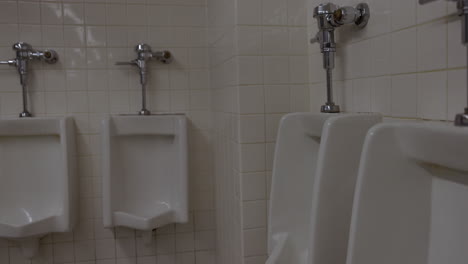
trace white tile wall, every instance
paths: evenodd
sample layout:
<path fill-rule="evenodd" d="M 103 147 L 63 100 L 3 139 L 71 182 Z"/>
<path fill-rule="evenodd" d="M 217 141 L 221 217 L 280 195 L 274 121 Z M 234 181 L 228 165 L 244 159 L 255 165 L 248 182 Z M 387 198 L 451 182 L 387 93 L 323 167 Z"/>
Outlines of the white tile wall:
<path fill-rule="evenodd" d="M 219 263 L 264 263 L 266 255 L 267 199 L 276 134 L 280 119 L 283 115 L 292 111 L 305 111 L 309 109 L 307 34 L 305 0 L 256 0 L 216 1 L 208 1 L 208 14 L 212 41 L 211 62 L 212 84 L 216 141 L 216 161 L 217 201 L 232 207 L 218 212 L 218 233 Z"/>
<path fill-rule="evenodd" d="M 63 264 L 170 264 L 215 263 L 215 220 L 214 189 L 212 168 L 211 97 L 206 38 L 206 2 L 201 0 L 61 0 L 41 1 L 5 0 L 0 2 L 0 58 L 7 59 L 15 57 L 10 45 L 18 41 L 26 41 L 38 48 L 55 48 L 61 57 L 57 65 L 44 65 L 34 62 L 31 79 L 30 96 L 33 113 L 37 116 L 72 115 L 75 119 L 78 135 L 80 190 L 80 217 L 78 225 L 73 233 L 50 235 L 41 240 L 40 256 L 32 261 L 24 259 L 15 243 L 0 240 L 0 264 L 7 264 Z M 195 157 L 190 164 L 190 196 L 191 205 L 190 224 L 172 225 L 156 230 L 153 245 L 143 245 L 140 232 L 120 228 L 114 229 L 104 229 L 102 225 L 101 206 L 100 143 L 100 121 L 105 114 L 135 113 L 139 108 L 139 93 L 137 70 L 130 68 L 113 66 L 115 61 L 134 59 L 133 47 L 140 41 L 146 41 L 156 50 L 165 48 L 173 51 L 175 62 L 169 66 L 151 62 L 151 77 L 148 96 L 150 109 L 154 112 L 185 112 L 190 119 L 190 156 Z M 20 86 L 15 69 L 5 67 L 0 70 L 0 118 L 16 117 L 20 110 Z"/>
<path fill-rule="evenodd" d="M 238 167 L 240 151 L 238 146 L 234 139 L 241 135 L 247 141 L 255 140 L 260 135 L 255 131 L 243 132 L 239 131 L 239 125 L 241 121 L 234 113 L 235 109 L 240 109 L 238 105 L 238 98 L 248 98 L 249 93 L 246 89 L 244 95 L 234 86 L 239 82 L 238 73 L 238 65 L 242 63 L 246 72 L 255 70 L 259 63 L 255 59 L 245 58 L 236 58 L 235 50 L 237 37 L 236 32 L 237 30 L 247 37 L 252 36 L 250 32 L 235 27 L 236 11 L 236 1 L 228 0 L 208 0 L 208 28 L 210 33 L 208 37 L 211 77 L 212 105 L 214 152 L 214 164 L 216 197 L 217 251 L 217 263 L 230 264 L 242 263 L 241 244 L 241 217 L 239 192 L 241 187 L 239 177 L 233 168 Z M 255 113 L 255 99 L 245 103 L 245 111 Z M 243 78 L 242 82 L 254 84 L 256 76 L 252 74 Z M 246 51 L 255 49 L 255 43 L 247 42 L 243 47 Z M 262 90 L 256 89 L 256 97 L 263 97 Z M 252 123 L 252 120 L 245 119 L 241 122 Z M 256 17 L 246 13 L 246 17 Z M 245 2 L 247 5 L 250 0 Z"/>

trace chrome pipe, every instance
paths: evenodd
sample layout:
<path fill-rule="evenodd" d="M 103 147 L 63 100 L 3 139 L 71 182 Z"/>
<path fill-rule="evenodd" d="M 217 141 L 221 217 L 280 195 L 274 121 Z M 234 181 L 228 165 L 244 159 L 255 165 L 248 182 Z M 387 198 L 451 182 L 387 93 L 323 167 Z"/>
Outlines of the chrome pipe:
<path fill-rule="evenodd" d="M 23 110 L 19 115 L 19 117 L 32 117 L 31 113 L 28 110 L 28 97 L 26 84 L 23 84 L 22 87 L 22 96 Z"/>
<path fill-rule="evenodd" d="M 332 69 L 328 69 L 326 70 L 327 92 L 327 101 L 328 103 L 332 103 L 334 102 L 333 97 L 333 91 L 332 74 Z"/>

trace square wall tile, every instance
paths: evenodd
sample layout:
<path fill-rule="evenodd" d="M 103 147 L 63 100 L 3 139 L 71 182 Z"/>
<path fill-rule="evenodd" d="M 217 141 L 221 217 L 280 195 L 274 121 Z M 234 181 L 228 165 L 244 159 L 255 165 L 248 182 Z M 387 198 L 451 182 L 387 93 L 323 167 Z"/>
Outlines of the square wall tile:
<path fill-rule="evenodd" d="M 11 47 L 12 43 L 16 43 L 18 41 L 19 33 L 18 29 L 19 29 L 18 25 L 16 24 L 0 24 L 0 32 L 2 32 L 2 36 L 0 39 L 0 45 L 3 46 L 7 47 Z"/>
<path fill-rule="evenodd" d="M 122 4 L 113 4 L 111 5 L 106 5 L 106 24 L 109 25 L 123 25 L 127 24 L 127 18 L 126 5 Z"/>
<path fill-rule="evenodd" d="M 115 258 L 115 252 L 116 252 L 114 239 L 104 239 L 100 240 L 96 240 L 96 258 L 97 260 L 104 259 L 108 259 Z"/>
<path fill-rule="evenodd" d="M 452 120 L 456 114 L 463 113 L 465 107 L 467 107 L 466 102 L 467 95 L 467 91 L 466 89 L 467 85 L 466 70 L 465 69 L 461 70 L 447 71 L 448 81 L 448 115 L 447 120 Z"/>
<path fill-rule="evenodd" d="M 262 0 L 238 0 L 237 3 L 237 23 L 243 25 L 261 25 L 262 11 Z"/>
<path fill-rule="evenodd" d="M 85 32 L 85 27 L 83 26 L 75 26 L 72 25 L 68 26 L 64 26 L 64 45 L 68 47 L 82 47 L 86 45 Z"/>
<path fill-rule="evenodd" d="M 151 6 L 146 6 L 149 15 L 147 17 L 147 24 L 153 26 L 169 26 L 169 15 L 170 17 L 169 8 L 171 7 L 161 6 L 155 6 L 149 5 Z"/>
<path fill-rule="evenodd" d="M 147 24 L 147 17 L 148 15 L 147 10 L 147 6 L 145 5 L 127 5 L 127 25 L 144 26 Z M 155 14 L 151 14 L 152 17 Z"/>
<path fill-rule="evenodd" d="M 63 26 L 61 25 L 44 25 L 43 23 L 42 28 L 42 44 L 43 46 L 56 47 L 60 47 L 64 45 L 64 33 Z"/>
<path fill-rule="evenodd" d="M 426 119 L 445 120 L 447 115 L 447 72 L 433 72 L 431 73 L 418 74 L 418 117 Z"/>
<path fill-rule="evenodd" d="M 305 112 L 309 111 L 310 107 L 309 103 L 310 93 L 309 87 L 306 85 L 290 85 L 290 111 L 293 112 Z"/>
<path fill-rule="evenodd" d="M 17 23 L 18 21 L 18 6 L 17 1 L 4 1 L 0 2 L 0 24 L 11 23 Z"/>
<path fill-rule="evenodd" d="M 417 74 L 410 74 L 408 75 L 401 75 L 393 76 L 391 80 L 392 84 L 391 93 L 391 102 L 392 116 L 397 117 L 417 117 L 418 88 L 417 83 Z"/>
<path fill-rule="evenodd" d="M 262 50 L 263 54 L 272 55 L 287 55 L 289 48 L 289 32 L 288 28 L 284 27 L 264 27 L 262 30 L 263 41 L 263 45 Z"/>
<path fill-rule="evenodd" d="M 257 56 L 243 56 L 238 58 L 238 81 L 240 85 L 247 84 L 261 84 L 263 81 L 263 71 L 262 58 Z"/>
<path fill-rule="evenodd" d="M 26 42 L 31 45 L 35 46 L 39 46 L 43 43 L 42 42 L 41 25 L 19 25 L 19 36 L 22 41 Z"/>
<path fill-rule="evenodd" d="M 106 7 L 105 3 L 95 3 L 89 2 L 91 3 L 85 3 L 85 10 L 84 14 L 85 22 L 86 24 L 99 25 L 105 25 L 106 23 Z"/>
<path fill-rule="evenodd" d="M 41 20 L 41 14 L 40 3 L 38 2 L 27 2 L 21 1 L 19 2 L 18 3 L 18 7 L 19 23 L 24 24 L 40 24 Z M 8 12 L 9 11 L 2 8 L 1 10 L 4 12 Z M 12 20 L 8 19 L 8 23 L 12 23 Z M 0 14 L 1 18 L 5 14 Z"/>
<path fill-rule="evenodd" d="M 262 0 L 262 19 L 263 25 L 287 25 L 288 20 L 287 11 L 287 1 L 285 0 Z"/>
<path fill-rule="evenodd" d="M 371 110 L 371 91 L 372 89 L 370 79 L 357 79 L 353 81 L 353 111 L 358 112 L 370 112 Z"/>
<path fill-rule="evenodd" d="M 382 77 L 374 78 L 370 79 L 371 93 L 371 111 L 374 112 L 380 113 L 387 116 L 391 114 L 391 78 L 387 76 Z"/>
<path fill-rule="evenodd" d="M 256 172 L 265 170 L 265 144 L 243 144 L 240 146 L 241 172 Z"/>
<path fill-rule="evenodd" d="M 289 72 L 290 78 L 290 83 L 301 84 L 309 83 L 308 82 L 309 78 L 309 74 L 308 59 L 306 56 L 291 56 L 289 59 L 289 66 L 290 74 Z"/>
<path fill-rule="evenodd" d="M 265 84 L 285 84 L 289 83 L 290 79 L 289 72 L 289 56 L 265 56 L 263 59 L 263 79 Z"/>
<path fill-rule="evenodd" d="M 418 38 L 417 42 L 418 44 L 418 71 L 425 71 L 439 69 L 447 67 L 447 42 L 446 38 L 447 34 L 447 24 L 443 21 L 439 21 L 434 23 L 421 26 L 417 28 L 417 32 Z"/>
<path fill-rule="evenodd" d="M 239 100 L 239 114 L 248 114 L 265 113 L 265 106 L 264 87 L 260 85 L 258 86 L 238 86 Z"/>
<path fill-rule="evenodd" d="M 102 26 L 87 26 L 86 29 L 86 34 L 87 46 L 90 47 L 105 47 L 106 45 L 106 27 Z"/>
<path fill-rule="evenodd" d="M 347 78 L 361 78 L 370 76 L 372 73 L 372 61 L 373 57 L 368 55 L 369 56 L 363 56 L 363 54 L 368 54 L 371 49 L 371 44 L 370 40 L 363 40 L 349 45 L 349 48 L 345 51 L 348 53 L 349 51 L 349 56 L 346 57 L 350 59 L 345 59 L 343 64 L 346 68 L 345 72 Z M 356 67 L 357 64 L 360 67 Z"/>
<path fill-rule="evenodd" d="M 304 27 L 290 27 L 289 30 L 289 54 L 296 55 L 302 55 L 307 54 L 308 49 L 310 44 L 310 39 L 308 38 L 307 29 Z"/>
<path fill-rule="evenodd" d="M 306 1 L 304 0 L 289 0 L 287 2 L 288 24 L 289 25 L 299 26 L 303 26 L 307 25 L 307 14 Z"/>
<path fill-rule="evenodd" d="M 402 73 L 413 72 L 417 71 L 418 60 L 418 54 L 423 52 L 418 51 L 417 40 L 417 36 L 418 36 L 416 28 L 412 28 L 392 33 L 391 38 L 391 63 L 392 73 Z M 430 43 L 426 44 L 430 46 Z M 427 48 L 430 49 L 430 47 Z"/>
<path fill-rule="evenodd" d="M 206 230 L 204 231 L 196 231 L 195 234 L 195 250 L 199 251 L 202 250 L 212 250 L 216 248 L 215 242 L 216 238 L 215 237 L 215 232 L 212 230 Z"/>
<path fill-rule="evenodd" d="M 260 228 L 256 229 L 251 229 L 245 230 L 243 231 L 244 241 L 244 245 L 243 243 L 244 249 L 244 256 L 249 256 L 262 255 L 266 254 L 267 248 L 266 236 L 267 232 L 265 228 Z"/>
<path fill-rule="evenodd" d="M 412 26 L 416 24 L 416 13 L 417 1 L 397 0 L 391 0 L 391 20 L 392 30 L 396 30 Z"/>
<path fill-rule="evenodd" d="M 266 227 L 267 221 L 267 205 L 266 200 L 259 200 L 257 201 L 247 201 L 243 202 L 242 206 L 243 222 L 243 229 L 257 228 Z"/>
<path fill-rule="evenodd" d="M 258 172 L 256 173 L 243 173 L 240 175 L 242 183 L 242 201 L 257 200 L 261 200 L 266 198 L 266 177 L 264 172 Z"/>
<path fill-rule="evenodd" d="M 64 24 L 83 24 L 84 22 L 84 4 L 82 3 L 63 3 L 63 8 Z"/>
<path fill-rule="evenodd" d="M 281 85 L 269 85 L 265 87 L 265 113 L 286 113 L 290 111 L 290 90 L 289 86 Z"/>
<path fill-rule="evenodd" d="M 265 115 L 240 115 L 239 118 L 239 134 L 240 138 L 239 139 L 240 143 L 259 143 L 265 141 Z"/>
<path fill-rule="evenodd" d="M 44 2 L 42 3 L 41 4 L 41 19 L 42 24 L 62 24 L 63 22 L 63 16 L 62 3 Z"/>
<path fill-rule="evenodd" d="M 376 76 L 380 76 L 390 74 L 391 70 L 391 63 L 389 63 L 391 60 L 391 35 L 384 35 L 379 37 L 373 38 L 370 42 L 370 52 L 369 56 L 371 57 L 371 75 Z"/>

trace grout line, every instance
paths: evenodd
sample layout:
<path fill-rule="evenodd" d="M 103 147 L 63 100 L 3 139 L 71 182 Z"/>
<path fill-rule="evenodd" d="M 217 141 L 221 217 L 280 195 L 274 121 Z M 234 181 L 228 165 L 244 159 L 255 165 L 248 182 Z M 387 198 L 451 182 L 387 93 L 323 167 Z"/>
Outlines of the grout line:
<path fill-rule="evenodd" d="M 405 76 L 405 75 L 422 74 L 438 72 L 446 72 L 460 70 L 467 69 L 467 67 L 450 67 L 452 68 L 448 68 L 431 70 L 417 72 L 409 72 L 392 74 L 380 75 L 367 76 L 363 77 L 358 77 L 346 79 L 339 79 L 333 81 L 335 82 L 340 82 L 357 80 L 366 79 L 370 79 L 384 77 Z M 322 84 L 325 82 L 310 82 L 309 85 L 315 85 Z"/>

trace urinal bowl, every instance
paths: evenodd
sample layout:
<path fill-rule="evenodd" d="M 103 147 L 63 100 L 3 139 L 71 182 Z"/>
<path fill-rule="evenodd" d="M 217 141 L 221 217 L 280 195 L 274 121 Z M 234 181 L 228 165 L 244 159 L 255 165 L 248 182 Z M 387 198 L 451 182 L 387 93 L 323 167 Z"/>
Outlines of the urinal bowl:
<path fill-rule="evenodd" d="M 75 223 L 77 206 L 76 187 L 76 164 L 74 127 L 73 120 L 69 118 L 38 118 L 24 119 L 0 120 L 0 183 L 0 238 L 13 240 L 19 243 L 25 256 L 31 257 L 37 253 L 39 237 L 52 232 L 70 232 Z"/>
<path fill-rule="evenodd" d="M 426 124 L 381 124 L 370 131 L 366 139 L 356 189 L 347 264 L 395 264 L 434 264 L 438 263 L 451 264 L 467 263 L 468 257 L 468 177 L 468 129 L 444 125 Z"/>
<path fill-rule="evenodd" d="M 271 191 L 268 238 L 268 249 L 269 257 L 266 263 L 271 264 L 341 263 L 335 259 L 341 259 L 343 263 L 347 251 L 339 249 L 346 247 L 354 187 L 360 155 L 365 136 L 370 127 L 381 121 L 381 116 L 377 114 L 346 114 L 340 115 L 330 114 L 294 113 L 285 116 L 281 121 L 279 131 L 274 161 Z M 326 249 L 332 245 L 338 249 L 330 254 Z M 335 262 L 331 261 L 334 257 Z"/>
<path fill-rule="evenodd" d="M 187 153 L 188 149 L 186 119 L 185 115 L 156 115 L 152 116 L 114 116 L 103 120 L 103 209 L 104 227 L 121 226 L 141 230 L 151 230 L 172 223 L 180 223 L 188 221 L 188 188 Z"/>

